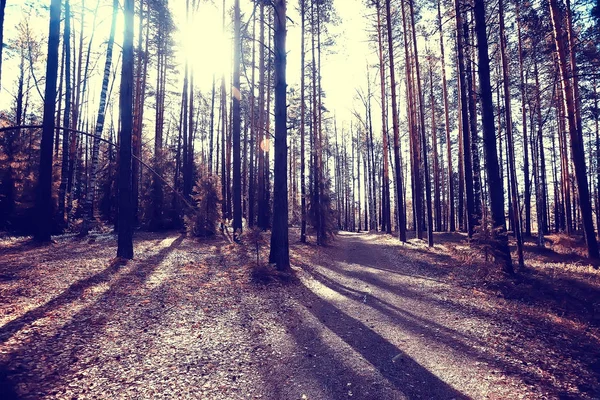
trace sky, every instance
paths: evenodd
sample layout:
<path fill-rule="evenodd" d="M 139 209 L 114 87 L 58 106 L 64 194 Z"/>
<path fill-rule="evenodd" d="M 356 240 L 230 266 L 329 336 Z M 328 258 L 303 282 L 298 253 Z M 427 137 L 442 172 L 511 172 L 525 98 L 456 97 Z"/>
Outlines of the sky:
<path fill-rule="evenodd" d="M 335 39 L 335 46 L 322 54 L 322 84 L 326 93 L 325 106 L 341 121 L 350 119 L 351 111 L 355 106 L 356 87 L 365 83 L 367 59 L 372 58 L 374 53 L 367 42 L 365 10 L 361 0 L 334 0 L 334 5 L 341 22 L 327 27 Z M 220 76 L 223 70 L 229 76 L 231 72 L 232 48 L 230 15 L 226 14 L 227 34 L 222 31 L 222 0 L 202 2 L 190 28 L 177 21 L 185 21 L 185 0 L 170 0 L 170 4 L 178 30 L 175 34 L 175 41 L 180 44 L 177 59 L 182 68 L 186 54 L 195 71 L 195 82 L 201 90 L 210 90 L 213 74 Z M 23 0 L 19 2 L 8 2 L 6 11 L 5 44 L 9 45 L 17 35 L 16 26 L 19 22 L 28 20 L 36 37 L 40 39 L 47 37 L 48 23 L 48 6 L 51 0 Z M 72 13 L 78 13 L 82 1 L 90 10 L 86 18 L 86 42 L 90 37 L 94 31 L 93 62 L 102 62 L 110 26 L 111 0 L 100 0 L 98 11 L 94 13 L 97 0 L 76 0 L 71 0 Z M 300 20 L 296 1 L 288 1 L 288 63 L 287 76 L 289 85 L 300 85 Z M 3 89 L 0 93 L 0 110 L 12 106 L 18 70 L 18 61 L 14 52 L 5 47 L 2 77 Z M 89 88 L 92 102 L 100 88 L 100 73 L 91 77 Z M 241 0 L 242 13 L 249 19 L 252 11 L 252 3 L 248 0 Z M 115 41 L 118 45 L 122 40 L 122 15 L 119 15 Z M 44 65 L 40 62 L 35 76 L 43 79 Z M 227 0 L 227 9 L 232 6 L 233 0 Z M 45 54 L 46 48 L 45 42 L 42 48 Z M 117 54 L 112 62 L 117 63 Z"/>

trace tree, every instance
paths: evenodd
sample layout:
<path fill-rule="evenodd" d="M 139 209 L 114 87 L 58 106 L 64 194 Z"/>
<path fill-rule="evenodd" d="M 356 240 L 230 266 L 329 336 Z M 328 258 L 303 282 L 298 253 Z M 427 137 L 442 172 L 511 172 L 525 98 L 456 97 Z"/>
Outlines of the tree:
<path fill-rule="evenodd" d="M 274 0 L 274 36 L 275 98 L 275 168 L 273 219 L 273 223 L 269 261 L 276 264 L 278 269 L 284 271 L 289 269 L 288 217 L 287 184 L 287 127 L 286 76 L 286 0 Z"/>
<path fill-rule="evenodd" d="M 110 34 L 107 46 L 106 58 L 98 112 L 92 148 L 92 154 L 90 178 L 86 199 L 82 229 L 82 234 L 85 235 L 88 233 L 90 223 L 93 219 L 94 203 L 96 188 L 97 173 L 99 157 L 99 147 L 105 120 L 106 102 L 110 72 L 112 62 L 113 48 L 116 25 L 116 20 L 119 4 L 119 0 L 113 0 L 113 13 Z"/>
<path fill-rule="evenodd" d="M 54 131 L 54 120 L 58 67 L 60 31 L 61 0 L 52 0 L 50 7 L 50 16 L 48 42 L 48 51 L 46 69 L 46 80 L 42 136 L 40 151 L 40 160 L 36 202 L 37 224 L 37 229 L 34 236 L 35 240 L 41 242 L 47 242 L 51 240 L 52 224 L 52 155 Z"/>
<path fill-rule="evenodd" d="M 459 132 L 461 136 L 462 154 L 462 159 L 463 176 L 461 180 L 464 184 L 464 192 L 466 203 L 466 213 L 465 217 L 468 236 L 472 237 L 475 223 L 474 219 L 475 207 L 474 203 L 473 176 L 472 164 L 470 155 L 471 147 L 469 128 L 467 94 L 467 87 L 465 65 L 464 52 L 463 33 L 465 24 L 463 20 L 462 11 L 460 7 L 460 0 L 455 0 L 457 52 L 460 110 L 461 115 Z M 459 221 L 462 211 L 462 203 L 459 197 Z M 482 46 L 479 42 L 477 46 Z M 483 29 L 485 33 L 485 25 Z"/>
<path fill-rule="evenodd" d="M 567 65 L 566 48 L 562 23 L 563 15 L 557 0 L 549 0 L 552 24 L 557 58 L 561 79 L 562 94 L 569 134 L 579 201 L 586 243 L 589 257 L 595 259 L 600 258 L 593 225 L 591 204 L 589 196 L 589 189 L 587 180 L 585 158 L 581 126 L 581 117 L 577 107 L 578 89 L 575 58 L 573 53 L 570 60 L 573 75 L 570 76 Z M 576 52 L 571 43 L 571 53 Z M 569 34 L 572 39 L 571 28 Z"/>
<path fill-rule="evenodd" d="M 385 65 L 383 49 L 383 35 L 384 29 L 381 20 L 381 7 L 378 0 L 376 5 L 377 11 L 377 20 L 379 59 L 380 80 L 381 96 L 382 124 L 383 152 L 382 203 L 382 228 L 386 233 L 390 234 L 392 230 L 391 223 L 390 200 L 389 175 L 388 140 L 388 134 L 386 104 L 386 94 L 385 90 L 386 82 Z"/>
<path fill-rule="evenodd" d="M 406 222 L 404 216 L 403 191 L 403 186 L 400 162 L 400 151 L 399 128 L 397 107 L 396 86 L 394 64 L 394 58 L 392 32 L 392 20 L 390 0 L 386 0 L 386 15 L 389 57 L 389 63 L 391 87 L 393 122 L 394 144 L 394 158 L 396 181 L 396 200 L 398 216 L 398 231 L 400 240 L 406 243 Z"/>
<path fill-rule="evenodd" d="M 3 41 L 4 23 L 6 0 L 0 0 L 0 77 L 1 79 L 2 66 Z M 1 80 L 0 81 L 0 91 L 1 89 Z"/>
<path fill-rule="evenodd" d="M 240 102 L 241 98 L 240 77 L 241 38 L 240 33 L 240 7 L 239 0 L 235 0 L 234 11 L 234 57 L 233 88 L 232 92 L 233 102 L 232 115 L 233 121 L 232 127 L 233 145 L 233 220 L 234 238 L 242 233 L 242 212 L 241 167 L 240 141 L 241 129 L 241 121 Z M 287 196 L 287 188 L 285 193 Z"/>
<path fill-rule="evenodd" d="M 454 186 L 451 145 L 450 131 L 449 114 L 448 94 L 445 63 L 444 40 L 441 11 L 441 0 L 438 0 L 437 5 L 438 28 L 440 35 L 440 58 L 442 66 L 442 81 L 444 105 L 445 126 L 446 140 L 447 163 L 448 183 L 448 214 L 449 224 L 448 228 L 450 232 L 455 231 L 455 218 L 454 195 Z"/>
<path fill-rule="evenodd" d="M 122 66 L 120 92 L 120 110 L 121 128 L 119 138 L 119 177 L 118 242 L 117 257 L 128 259 L 133 259 L 133 225 L 132 202 L 132 139 L 133 117 L 133 69 L 134 65 L 133 42 L 133 26 L 134 0 L 124 0 L 124 7 L 123 61 Z"/>
<path fill-rule="evenodd" d="M 505 29 L 503 0 L 499 0 L 499 7 L 500 42 L 501 46 L 500 53 L 501 54 L 503 77 L 503 87 L 505 107 L 506 133 L 508 150 L 509 170 L 511 189 L 511 199 L 514 225 L 513 227 L 517 243 L 518 261 L 520 269 L 524 267 L 523 250 L 523 242 L 521 232 L 521 226 L 517 189 L 517 183 L 512 125 L 512 117 L 510 91 L 509 70 L 507 57 Z M 491 88 L 490 90 L 490 100 L 491 98 Z M 504 222 L 504 215 L 502 219 Z"/>
<path fill-rule="evenodd" d="M 490 65 L 486 25 L 485 0 L 474 0 L 474 7 L 475 31 L 477 37 L 478 69 L 480 88 L 482 119 L 484 145 L 492 227 L 492 233 L 496 242 L 493 254 L 496 262 L 502 265 L 504 271 L 509 274 L 513 274 L 513 269 L 505 226 L 503 184 L 500 178 L 494 121 L 492 93 L 490 78 Z"/>
<path fill-rule="evenodd" d="M 65 104 L 63 124 L 66 128 L 70 127 L 71 115 L 71 101 L 72 97 L 71 93 L 72 89 L 71 72 L 71 21 L 70 0 L 65 0 L 65 25 L 63 35 L 63 42 L 65 78 Z M 67 221 L 66 208 L 67 183 L 69 174 L 69 159 L 70 151 L 69 146 L 71 134 L 66 130 L 63 131 L 62 148 L 61 178 L 59 186 L 57 220 L 61 227 L 65 225 Z"/>
<path fill-rule="evenodd" d="M 302 243 L 306 243 L 306 220 L 307 216 L 306 201 L 305 163 L 305 122 L 306 114 L 305 91 L 305 41 L 305 29 L 306 21 L 305 12 L 306 0 L 300 0 L 301 6 L 301 69 L 300 67 L 301 79 L 300 88 L 301 94 L 300 105 L 301 111 L 300 134 L 300 138 L 301 142 L 300 146 L 301 168 L 300 172 L 301 188 L 301 234 L 300 239 Z"/>

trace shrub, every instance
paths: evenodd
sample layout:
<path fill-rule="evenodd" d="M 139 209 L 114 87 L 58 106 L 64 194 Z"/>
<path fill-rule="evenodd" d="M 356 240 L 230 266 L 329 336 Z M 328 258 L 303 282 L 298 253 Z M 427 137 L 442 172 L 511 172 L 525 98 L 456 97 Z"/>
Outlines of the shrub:
<path fill-rule="evenodd" d="M 221 191 L 220 187 L 219 178 L 215 175 L 204 173 L 198 180 L 194 189 L 193 197 L 196 207 L 195 212 L 188 217 L 188 229 L 193 236 L 202 237 L 210 237 L 215 235 L 218 230 L 218 223 L 221 217 L 220 207 L 221 199 L 220 195 Z"/>

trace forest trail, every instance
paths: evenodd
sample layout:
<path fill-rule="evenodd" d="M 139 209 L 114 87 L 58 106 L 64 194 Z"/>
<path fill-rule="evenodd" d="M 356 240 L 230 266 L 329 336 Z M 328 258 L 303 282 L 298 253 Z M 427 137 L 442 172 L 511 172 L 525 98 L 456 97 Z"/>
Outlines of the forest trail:
<path fill-rule="evenodd" d="M 594 398 L 599 391 L 598 321 L 583 324 L 565 310 L 560 317 L 551 304 L 532 297 L 522 302 L 522 293 L 531 293 L 531 287 L 475 285 L 473 277 L 481 273 L 465 258 L 462 263 L 443 243 L 430 250 L 415 239 L 404 245 L 388 235 L 361 233 L 340 233 L 328 248 L 298 243 L 298 232 L 293 229 L 290 242 L 294 277 L 279 276 L 266 267 L 256 268 L 253 243 L 234 244 L 222 239 L 199 241 L 176 234 L 137 233 L 135 260 L 122 267 L 110 264 L 116 245 L 113 235 L 99 235 L 89 242 L 65 236 L 49 247 L 33 247 L 18 238 L 0 244 L 0 399 L 143 399 L 166 398 L 191 399 L 417 399 Z M 559 287 L 560 275 L 553 274 L 553 288 Z M 582 307 L 572 299 L 566 299 L 575 310 Z M 262 246 L 261 262 L 266 261 L 267 247 Z M 561 299 L 561 291 L 553 290 L 552 298 Z M 577 283 L 569 281 L 571 294 Z"/>
<path fill-rule="evenodd" d="M 484 288 L 474 284 L 473 277 L 480 272 L 465 260 L 463 266 L 454 252 L 444 245 L 429 249 L 421 241 L 411 240 L 407 245 L 390 236 L 365 233 L 340 233 L 330 248 L 318 249 L 310 265 L 302 264 L 301 280 L 310 291 L 314 301 L 308 300 L 311 312 L 321 323 L 320 337 L 330 337 L 341 353 L 347 353 L 348 364 L 377 382 L 385 380 L 380 393 L 369 392 L 378 384 L 355 387 L 354 394 L 361 398 L 433 398 L 437 399 L 466 398 L 492 399 L 543 398 L 595 398 L 600 394 L 596 329 L 582 328 L 573 320 L 555 315 L 551 309 L 535 310 L 534 295 L 523 298 L 521 291 L 540 291 L 546 295 L 561 297 L 560 289 L 546 294 L 540 282 Z M 532 281 L 541 277 L 528 276 Z M 555 285 L 561 281 L 556 275 Z"/>

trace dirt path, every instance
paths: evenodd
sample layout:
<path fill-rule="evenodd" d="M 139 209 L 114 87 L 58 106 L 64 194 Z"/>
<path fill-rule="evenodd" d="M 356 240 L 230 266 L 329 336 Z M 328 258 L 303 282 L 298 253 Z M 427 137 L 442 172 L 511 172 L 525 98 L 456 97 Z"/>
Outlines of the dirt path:
<path fill-rule="evenodd" d="M 116 250 L 113 235 L 100 235 L 91 244 L 64 237 L 48 248 L 34 248 L 19 240 L 0 244 L 0 399 L 248 399 L 439 399 L 594 398 L 599 393 L 598 328 L 531 303 L 523 302 L 515 290 L 475 289 L 464 277 L 471 269 L 457 264 L 443 245 L 430 251 L 415 241 L 403 246 L 394 238 L 370 234 L 340 234 L 332 246 L 325 248 L 299 244 L 292 234 L 292 260 L 296 277 L 286 280 L 254 267 L 251 243 L 241 246 L 222 240 L 200 242 L 178 235 L 137 234 L 135 260 L 123 268 L 109 264 Z"/>
<path fill-rule="evenodd" d="M 468 398 L 512 399 L 521 398 L 595 398 L 600 395 L 598 363 L 597 332 L 557 316 L 544 309 L 533 315 L 522 303 L 494 291 L 480 291 L 454 276 L 459 268 L 448 263 L 451 259 L 443 246 L 429 250 L 416 243 L 403 245 L 395 239 L 379 235 L 346 233 L 338 236 L 334 247 L 317 252 L 312 258 L 312 264 L 302 264 L 301 280 L 311 293 L 312 312 L 321 322 L 324 336 L 338 337 L 339 351 L 347 353 L 356 371 L 363 360 L 370 364 L 368 371 L 374 382 L 381 381 L 386 390 L 372 397 L 368 387 L 355 388 L 360 398 L 433 398 L 437 399 Z"/>

